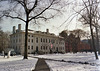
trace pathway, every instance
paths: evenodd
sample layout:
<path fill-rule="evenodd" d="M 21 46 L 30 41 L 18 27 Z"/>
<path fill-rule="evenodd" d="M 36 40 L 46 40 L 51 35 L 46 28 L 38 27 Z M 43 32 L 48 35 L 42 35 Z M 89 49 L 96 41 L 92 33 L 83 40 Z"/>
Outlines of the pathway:
<path fill-rule="evenodd" d="M 45 59 L 42 58 L 38 58 L 38 60 L 34 70 L 32 71 L 50 71 L 50 69 L 47 64 L 46 65 Z"/>

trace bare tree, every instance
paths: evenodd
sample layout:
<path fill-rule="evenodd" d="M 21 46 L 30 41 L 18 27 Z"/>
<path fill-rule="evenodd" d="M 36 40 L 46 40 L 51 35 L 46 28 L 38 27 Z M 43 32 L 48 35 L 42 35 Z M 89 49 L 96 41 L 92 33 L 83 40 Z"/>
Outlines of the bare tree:
<path fill-rule="evenodd" d="M 2 45 L 2 40 L 0 40 L 0 52 L 3 50 Z M 3 30 L 2 32 L 1 28 L 1 26 L 0 29 L 0 39 L 2 39 Z"/>
<path fill-rule="evenodd" d="M 91 7 L 92 5 L 92 13 L 91 11 L 92 19 L 92 26 L 95 27 L 96 35 L 96 39 L 97 43 L 95 44 L 97 44 L 97 48 L 100 49 L 99 45 L 99 41 L 98 32 L 99 26 L 98 28 L 99 24 L 98 26 L 100 14 L 99 10 L 99 6 L 98 3 L 99 5 L 99 0 L 94 0 L 96 1 L 92 2 Z M 89 19 L 89 16 L 85 16 L 88 14 L 84 14 L 82 18 L 86 18 L 83 20 L 86 24 L 90 24 L 87 22 L 90 20 L 86 21 L 84 20 Z M 98 50 L 99 52 L 100 54 L 100 50 Z M 84 0 L 83 2 L 85 3 Z M 85 6 L 86 6 L 86 5 L 85 4 Z"/>
<path fill-rule="evenodd" d="M 77 49 L 78 45 L 79 41 L 80 43 L 80 38 L 82 34 L 81 33 L 79 29 L 72 31 L 63 30 L 61 33 L 58 34 L 63 37 L 64 37 L 65 43 L 69 46 L 65 47 L 68 48 L 68 53 L 70 50 L 70 44 L 72 48 L 72 52 L 75 53 L 79 50 Z M 82 30 L 81 29 L 81 31 L 82 31 Z M 69 34 L 69 35 L 68 36 L 68 34 Z M 79 36 L 80 36 L 80 37 L 79 38 Z"/>
<path fill-rule="evenodd" d="M 64 40 L 67 40 L 68 35 L 68 31 L 67 30 L 63 30 L 60 34 L 59 32 L 59 36 L 65 37 L 64 38 Z"/>
<path fill-rule="evenodd" d="M 66 5 L 66 2 L 61 0 L 7 0 L 8 2 L 9 4 L 10 2 L 10 9 L 7 10 L 7 9 L 3 11 L 0 12 L 2 13 L 1 17 L 4 16 L 9 17 L 13 19 L 18 19 L 22 21 L 26 24 L 25 31 L 25 44 L 24 55 L 24 59 L 28 59 L 27 56 L 27 43 L 28 35 L 27 37 L 28 33 L 28 26 L 31 21 L 34 21 L 34 23 L 37 23 L 37 20 L 40 19 L 45 20 L 53 18 L 57 13 L 58 15 L 58 11 L 59 13 L 60 11 L 63 7 L 64 6 Z"/>
<path fill-rule="evenodd" d="M 81 14 L 81 19 L 80 17 L 82 23 L 83 22 L 85 24 L 89 24 L 91 33 L 92 41 L 92 43 L 95 55 L 96 59 L 98 59 L 97 52 L 96 54 L 96 49 L 94 41 L 93 28 L 94 27 L 98 28 L 95 26 L 98 25 L 98 20 L 99 16 L 98 11 L 99 13 L 98 9 L 98 5 L 99 1 L 97 0 L 82 0 L 84 6 L 83 9 L 82 9 L 78 12 L 77 12 L 80 16 Z"/>
<path fill-rule="evenodd" d="M 69 32 L 75 35 L 75 37 L 79 37 L 80 39 L 86 36 L 86 32 L 80 29 L 77 29 Z"/>
<path fill-rule="evenodd" d="M 4 51 L 5 49 L 9 47 L 10 41 L 9 43 L 10 39 L 9 34 L 8 32 L 3 32 L 1 29 L 0 31 L 0 52 Z"/>

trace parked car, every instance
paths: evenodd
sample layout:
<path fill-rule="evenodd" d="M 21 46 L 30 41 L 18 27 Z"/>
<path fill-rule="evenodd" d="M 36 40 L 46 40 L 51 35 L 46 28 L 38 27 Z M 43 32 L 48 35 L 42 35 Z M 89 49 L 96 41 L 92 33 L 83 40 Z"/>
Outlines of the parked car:
<path fill-rule="evenodd" d="M 11 56 L 15 56 L 16 54 L 16 52 L 15 51 L 11 51 Z"/>

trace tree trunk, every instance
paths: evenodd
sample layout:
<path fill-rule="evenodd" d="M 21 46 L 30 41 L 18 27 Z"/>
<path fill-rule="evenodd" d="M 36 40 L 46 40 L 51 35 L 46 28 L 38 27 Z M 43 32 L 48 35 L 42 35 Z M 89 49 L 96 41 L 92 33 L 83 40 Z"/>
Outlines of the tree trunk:
<path fill-rule="evenodd" d="M 92 40 L 93 49 L 95 54 L 96 59 L 98 59 L 97 53 L 96 50 L 94 41 L 93 32 L 92 25 L 90 23 L 90 28 L 91 32 Z"/>
<path fill-rule="evenodd" d="M 95 54 L 96 59 L 98 59 L 98 58 L 95 46 L 94 39 L 92 26 L 91 22 L 92 20 L 91 16 L 90 17 L 90 29 L 92 38 L 92 42 L 93 50 Z M 91 12 L 90 14 L 91 15 Z"/>
<path fill-rule="evenodd" d="M 90 24 L 90 28 L 92 39 L 93 50 L 95 55 L 96 59 L 98 59 L 98 57 L 95 46 L 94 39 L 93 31 L 92 26 L 92 15 L 91 17 L 92 13 L 91 14 L 92 10 L 92 7 L 90 5 L 90 18 L 89 22 Z"/>
<path fill-rule="evenodd" d="M 25 35 L 25 42 L 24 55 L 24 59 L 28 59 L 27 56 L 28 56 L 27 51 L 27 46 L 28 34 L 28 21 L 26 22 Z"/>
<path fill-rule="evenodd" d="M 98 32 L 98 28 L 96 27 L 95 26 L 96 32 L 96 37 L 97 43 L 98 53 L 100 56 L 100 52 L 99 41 Z"/>
<path fill-rule="evenodd" d="M 28 51 L 27 53 L 28 49 L 27 51 L 28 42 L 27 44 L 28 36 L 28 27 L 29 19 L 28 21 L 29 15 L 28 11 L 27 13 L 26 11 L 26 22 L 25 35 L 25 42 L 24 55 L 24 59 L 28 59 Z"/>
<path fill-rule="evenodd" d="M 67 45 L 68 49 L 68 52 L 70 52 L 70 48 L 69 43 L 68 41 L 68 47 Z"/>

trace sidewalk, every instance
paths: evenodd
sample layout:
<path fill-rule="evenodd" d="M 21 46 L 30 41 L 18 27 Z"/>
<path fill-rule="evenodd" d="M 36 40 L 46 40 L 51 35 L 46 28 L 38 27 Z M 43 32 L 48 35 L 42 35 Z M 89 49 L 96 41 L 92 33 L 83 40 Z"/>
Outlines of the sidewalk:
<path fill-rule="evenodd" d="M 45 59 L 42 58 L 38 58 L 38 60 L 34 70 L 32 71 L 50 71 L 50 69 L 47 64 L 46 65 Z"/>

